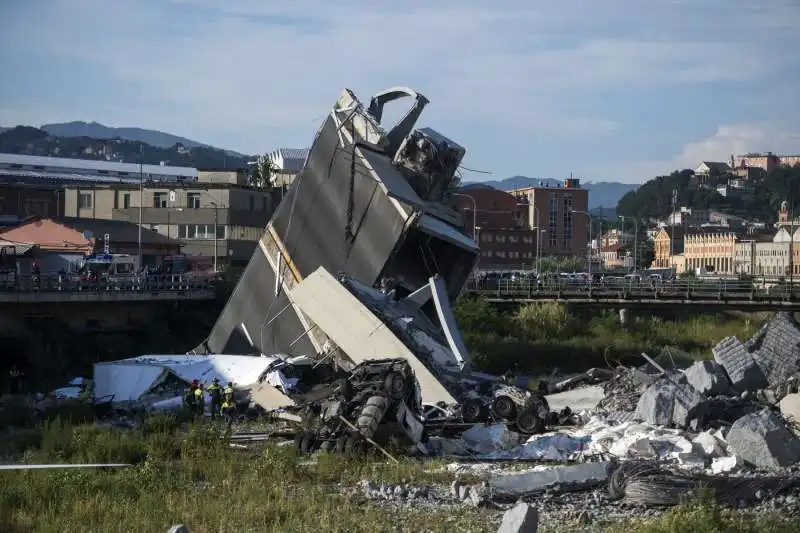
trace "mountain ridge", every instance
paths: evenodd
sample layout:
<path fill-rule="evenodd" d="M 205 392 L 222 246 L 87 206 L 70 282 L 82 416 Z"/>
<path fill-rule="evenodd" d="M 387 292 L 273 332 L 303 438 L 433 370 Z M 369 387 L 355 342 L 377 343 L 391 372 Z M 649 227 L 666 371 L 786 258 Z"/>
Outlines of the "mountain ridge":
<path fill-rule="evenodd" d="M 227 154 L 234 157 L 246 157 L 246 155 L 232 150 L 220 148 L 206 143 L 202 143 L 188 138 L 157 130 L 131 126 L 114 127 L 105 125 L 94 121 L 90 122 L 80 121 L 72 121 L 68 122 L 43 124 L 37 128 L 55 137 L 86 137 L 99 140 L 109 140 L 117 138 L 124 140 L 144 143 L 159 148 L 170 148 L 179 143 L 187 148 L 209 148 L 223 151 Z M 6 127 L 0 127 L 0 133 L 12 128 Z"/>
<path fill-rule="evenodd" d="M 637 190 L 641 184 L 631 184 L 616 182 L 594 181 L 581 182 L 581 186 L 589 191 L 589 209 L 606 208 L 615 208 L 622 197 L 629 192 Z M 491 186 L 500 190 L 509 191 L 520 188 L 531 187 L 543 185 L 552 187 L 563 185 L 563 181 L 551 178 L 534 178 L 518 175 L 500 180 L 492 180 L 480 182 L 466 182 L 462 185 L 481 184 Z"/>

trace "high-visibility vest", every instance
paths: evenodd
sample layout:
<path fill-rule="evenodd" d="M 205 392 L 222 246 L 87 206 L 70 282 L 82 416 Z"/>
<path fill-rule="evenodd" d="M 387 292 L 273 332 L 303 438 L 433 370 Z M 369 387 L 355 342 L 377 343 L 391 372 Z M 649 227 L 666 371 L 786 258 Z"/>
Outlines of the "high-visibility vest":
<path fill-rule="evenodd" d="M 200 402 L 204 401 L 204 393 L 203 389 L 199 388 L 197 388 L 194 393 L 197 400 L 202 401 Z"/>

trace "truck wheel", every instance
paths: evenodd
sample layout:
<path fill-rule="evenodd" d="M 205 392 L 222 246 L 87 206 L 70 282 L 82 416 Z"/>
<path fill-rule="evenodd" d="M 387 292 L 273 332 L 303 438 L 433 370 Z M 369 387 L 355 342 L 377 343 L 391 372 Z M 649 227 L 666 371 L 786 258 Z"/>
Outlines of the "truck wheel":
<path fill-rule="evenodd" d="M 402 399 L 406 396 L 407 390 L 407 382 L 405 376 L 398 372 L 390 372 L 386 378 L 384 384 L 385 389 L 390 398 L 398 400 Z"/>
<path fill-rule="evenodd" d="M 470 399 L 463 404 L 461 410 L 463 422 L 469 423 L 478 422 L 484 418 L 484 407 L 482 402 L 477 399 Z"/>
<path fill-rule="evenodd" d="M 534 412 L 530 411 L 522 412 L 517 419 L 516 424 L 520 432 L 528 434 L 535 434 L 542 433 L 545 429 L 545 421 L 536 416 Z"/>
<path fill-rule="evenodd" d="M 504 419 L 513 419 L 516 413 L 516 406 L 513 400 L 507 396 L 499 396 L 492 402 L 492 410 L 497 417 Z"/>
<path fill-rule="evenodd" d="M 352 457 L 360 457 L 366 455 L 367 449 L 367 442 L 360 434 L 350 434 L 345 441 L 345 454 Z"/>
<path fill-rule="evenodd" d="M 367 401 L 356 422 L 356 427 L 361 435 L 366 438 L 373 438 L 388 408 L 389 402 L 384 396 L 372 396 Z"/>

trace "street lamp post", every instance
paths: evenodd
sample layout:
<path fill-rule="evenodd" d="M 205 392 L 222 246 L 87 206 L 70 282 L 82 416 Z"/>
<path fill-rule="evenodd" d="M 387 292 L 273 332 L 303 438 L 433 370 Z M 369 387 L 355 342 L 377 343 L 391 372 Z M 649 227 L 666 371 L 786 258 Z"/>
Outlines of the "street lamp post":
<path fill-rule="evenodd" d="M 541 248 L 540 243 L 541 237 L 540 214 L 539 210 L 536 205 L 532 205 L 535 213 L 536 233 L 536 263 L 535 268 L 538 277 L 539 274 L 539 266 L 540 250 Z"/>
<path fill-rule="evenodd" d="M 477 241 L 477 236 L 476 232 L 477 224 L 477 217 L 476 219 L 477 211 L 477 205 L 475 199 L 471 196 L 466 194 L 460 193 L 453 193 L 454 196 L 462 197 L 466 198 L 470 200 L 473 206 L 473 211 L 472 215 L 473 215 L 472 233 L 473 239 Z"/>
<path fill-rule="evenodd" d="M 591 248 L 592 232 L 592 216 L 588 212 L 572 209 L 571 213 L 586 215 L 588 219 L 589 228 L 588 231 L 588 237 L 590 246 L 587 247 L 587 256 L 588 274 L 591 282 L 592 268 Z"/>
<path fill-rule="evenodd" d="M 634 233 L 633 254 L 633 272 L 636 273 L 638 269 L 638 220 L 634 218 L 635 229 Z M 620 239 L 624 232 L 624 226 L 625 216 L 620 216 L 618 217 L 621 221 L 622 228 L 620 230 Z"/>
<path fill-rule="evenodd" d="M 210 201 L 210 202 L 214 209 L 214 269 L 215 275 L 218 271 L 218 205 L 215 201 Z"/>
<path fill-rule="evenodd" d="M 143 186 L 144 182 L 143 175 L 143 144 L 141 144 L 140 149 L 139 174 L 140 172 L 139 191 L 138 225 L 138 258 L 139 264 L 137 269 L 142 270 L 142 224 L 143 202 Z"/>

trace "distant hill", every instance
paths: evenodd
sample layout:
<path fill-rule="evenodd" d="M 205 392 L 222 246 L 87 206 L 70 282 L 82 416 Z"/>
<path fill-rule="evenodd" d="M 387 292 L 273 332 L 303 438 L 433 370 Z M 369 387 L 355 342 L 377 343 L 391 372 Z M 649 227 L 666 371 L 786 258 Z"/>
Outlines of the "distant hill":
<path fill-rule="evenodd" d="M 582 182 L 581 185 L 589 191 L 589 209 L 593 210 L 599 207 L 610 208 L 615 208 L 622 197 L 629 192 L 634 191 L 641 185 L 637 184 L 628 184 L 616 182 Z M 562 181 L 550 178 L 540 179 L 532 178 L 524 176 L 514 176 L 501 180 L 495 180 L 483 182 L 484 184 L 489 185 L 502 190 L 509 190 L 526 187 L 537 186 L 541 183 L 547 186 L 557 186 L 562 184 Z"/>
<path fill-rule="evenodd" d="M 175 135 L 155 130 L 151 130 L 135 127 L 111 127 L 95 122 L 75 121 L 71 122 L 46 124 L 38 128 L 52 135 L 58 137 L 86 137 L 96 139 L 113 139 L 117 138 L 129 141 L 136 141 L 160 148 L 169 148 L 177 144 L 181 144 L 187 148 L 215 148 L 215 147 Z M 246 157 L 242 154 L 228 150 L 223 151 L 235 157 Z"/>
<path fill-rule="evenodd" d="M 219 149 L 202 145 L 190 147 L 178 143 L 165 147 L 151 145 L 142 141 L 123 140 L 119 138 L 101 139 L 82 136 L 55 136 L 46 131 L 28 126 L 18 126 L 0 132 L 0 153 L 5 153 L 120 162 L 153 164 L 157 165 L 161 163 L 172 166 L 192 167 L 200 169 L 221 168 L 235 169 L 247 167 L 247 163 L 250 158 L 246 156 L 236 156 Z"/>

